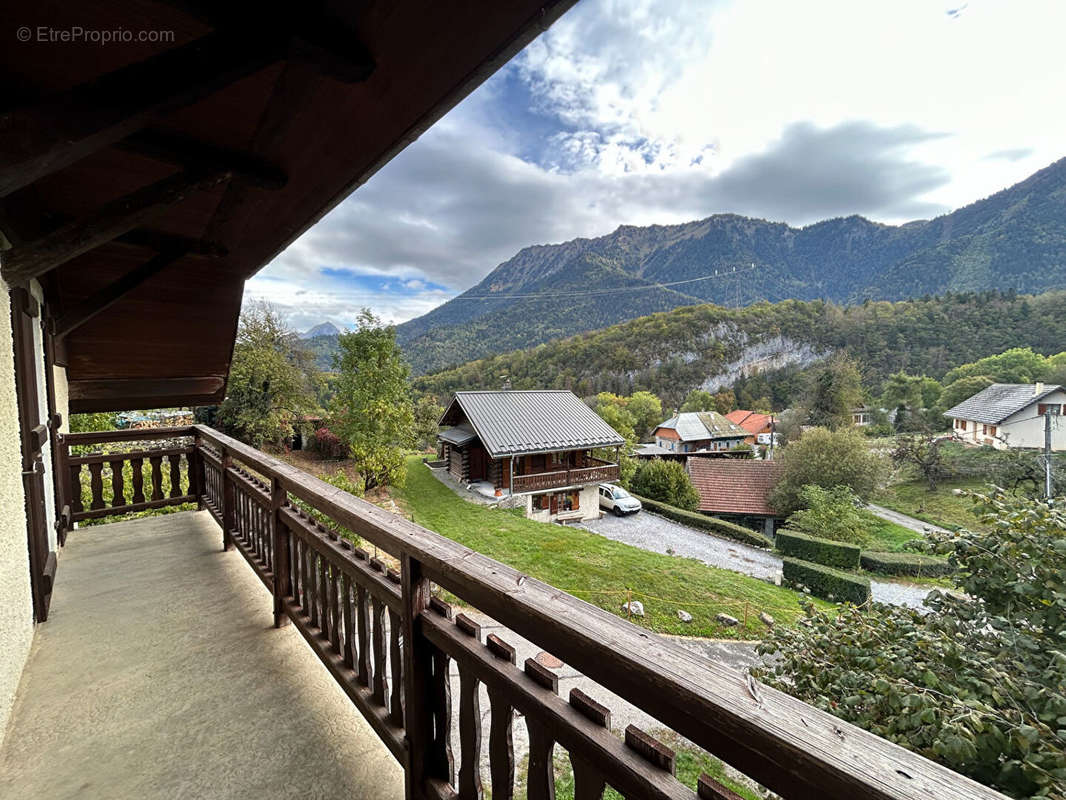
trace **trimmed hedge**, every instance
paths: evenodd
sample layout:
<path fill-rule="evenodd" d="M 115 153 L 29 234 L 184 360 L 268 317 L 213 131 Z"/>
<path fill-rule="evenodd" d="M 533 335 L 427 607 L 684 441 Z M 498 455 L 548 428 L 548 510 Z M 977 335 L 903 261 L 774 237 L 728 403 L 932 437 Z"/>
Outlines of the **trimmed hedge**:
<path fill-rule="evenodd" d="M 861 548 L 856 545 L 819 538 L 793 531 L 782 529 L 775 534 L 775 547 L 783 555 L 844 570 L 854 570 L 859 568 Z"/>
<path fill-rule="evenodd" d="M 695 512 L 688 511 L 657 501 L 634 495 L 639 499 L 645 509 L 685 525 L 701 529 L 716 535 L 753 546 L 768 549 L 772 548 L 773 544 L 769 538 L 744 526 Z"/>
<path fill-rule="evenodd" d="M 901 552 L 877 552 L 863 551 L 861 555 L 861 566 L 866 570 L 890 575 L 928 577 L 938 577 L 951 574 L 955 571 L 949 561 L 924 554 Z"/>
<path fill-rule="evenodd" d="M 809 589 L 812 595 L 838 602 L 850 602 L 859 606 L 871 598 L 871 585 L 869 579 L 821 565 L 789 557 L 783 557 L 783 579 L 792 584 L 801 584 Z"/>

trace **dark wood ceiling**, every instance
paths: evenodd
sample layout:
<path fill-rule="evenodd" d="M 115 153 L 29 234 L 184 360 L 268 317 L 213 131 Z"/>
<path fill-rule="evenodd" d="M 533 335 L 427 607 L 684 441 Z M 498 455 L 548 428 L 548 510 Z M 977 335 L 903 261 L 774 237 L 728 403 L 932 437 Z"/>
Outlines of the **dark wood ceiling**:
<path fill-rule="evenodd" d="M 224 395 L 244 282 L 473 89 L 562 13 L 574 1 L 519 0 L 211 3 L 183 0 L 179 2 L 17 3 L 5 13 L 0 51 L 0 228 L 11 247 L 0 253 L 0 269 L 9 285 L 36 277 L 44 287 L 59 362 L 67 365 L 72 412 L 217 403 Z M 49 41 L 79 27 L 86 31 L 130 31 L 134 42 Z M 173 31 L 173 39 L 159 44 L 135 41 L 140 31 Z M 30 30 L 30 42 L 18 41 L 22 25 Z"/>

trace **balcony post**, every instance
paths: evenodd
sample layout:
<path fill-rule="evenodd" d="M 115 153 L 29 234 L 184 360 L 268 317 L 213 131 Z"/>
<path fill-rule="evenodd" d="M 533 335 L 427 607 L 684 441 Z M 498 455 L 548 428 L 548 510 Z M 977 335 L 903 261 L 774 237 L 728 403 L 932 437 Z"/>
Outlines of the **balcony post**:
<path fill-rule="evenodd" d="M 227 448 L 223 445 L 220 452 L 220 469 L 222 486 L 221 513 L 223 533 L 223 552 L 232 549 L 232 532 L 235 527 L 235 503 L 234 490 L 229 472 L 232 462 L 232 458 Z"/>
<path fill-rule="evenodd" d="M 274 627 L 279 628 L 289 623 L 289 618 L 285 611 L 285 599 L 292 595 L 290 560 L 290 533 L 281 516 L 281 511 L 287 499 L 287 493 L 276 475 L 271 477 L 271 527 L 273 562 Z"/>

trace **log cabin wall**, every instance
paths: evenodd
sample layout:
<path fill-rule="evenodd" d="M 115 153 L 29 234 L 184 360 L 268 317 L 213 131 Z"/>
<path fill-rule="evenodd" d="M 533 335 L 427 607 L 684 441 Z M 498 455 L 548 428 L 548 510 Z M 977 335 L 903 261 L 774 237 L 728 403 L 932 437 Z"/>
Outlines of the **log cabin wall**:
<path fill-rule="evenodd" d="M 469 457 L 466 449 L 452 447 L 450 450 L 448 464 L 448 470 L 454 479 L 460 482 L 467 482 L 469 477 Z"/>

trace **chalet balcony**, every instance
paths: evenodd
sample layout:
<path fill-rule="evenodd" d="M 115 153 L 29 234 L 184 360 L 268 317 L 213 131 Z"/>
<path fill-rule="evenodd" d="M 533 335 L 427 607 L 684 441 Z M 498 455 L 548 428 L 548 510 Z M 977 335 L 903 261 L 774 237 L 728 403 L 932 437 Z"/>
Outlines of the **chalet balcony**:
<path fill-rule="evenodd" d="M 672 642 L 398 517 L 202 425 L 164 430 L 66 435 L 60 445 L 66 520 L 196 500 L 204 509 L 73 530 L 62 558 L 49 620 L 39 629 L 0 759 L 0 795 L 14 797 L 262 797 L 480 799 L 488 789 L 495 800 L 552 798 L 560 759 L 573 769 L 574 800 L 600 798 L 608 784 L 627 798 L 694 800 L 698 795 L 674 776 L 675 754 L 655 737 L 673 731 L 786 798 L 902 800 L 989 800 L 1003 796 Z M 174 453 L 169 491 L 162 461 L 137 443 L 150 435 Z M 567 664 L 562 675 L 533 658 L 516 658 L 518 644 L 551 653 Z M 639 710 L 641 727 L 612 728 L 611 709 Z M 706 775 L 698 784 L 700 800 L 735 797 Z M 135 461 L 149 471 L 132 490 L 123 481 L 123 465 Z M 72 455 L 71 445 L 106 446 L 100 457 Z M 462 614 L 440 599 L 439 589 L 463 601 Z M 502 627 L 486 636 L 478 622 L 487 616 Z M 355 533 L 364 545 L 352 546 L 343 532 Z"/>
<path fill-rule="evenodd" d="M 512 493 L 535 492 L 572 486 L 615 481 L 620 478 L 619 465 L 596 459 L 588 459 L 593 463 L 589 466 L 521 475 L 515 475 L 512 479 Z"/>

